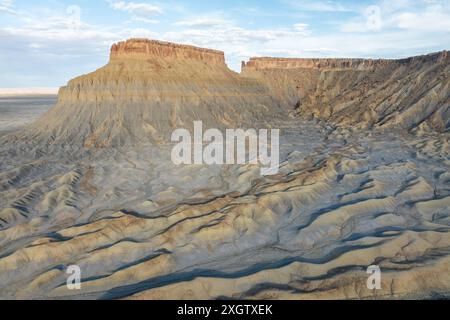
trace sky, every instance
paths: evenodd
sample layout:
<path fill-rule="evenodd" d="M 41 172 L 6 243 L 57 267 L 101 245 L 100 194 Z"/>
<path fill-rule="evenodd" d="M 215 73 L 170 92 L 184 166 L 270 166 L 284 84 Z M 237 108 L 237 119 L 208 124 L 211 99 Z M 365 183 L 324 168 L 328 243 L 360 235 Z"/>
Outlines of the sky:
<path fill-rule="evenodd" d="M 228 66 L 239 72 L 241 61 L 253 56 L 399 58 L 450 49 L 450 0 L 359 0 L 355 1 L 301 0 L 248 1 L 228 0 L 188 0 L 170 0 L 164 1 L 128 0 L 0 0 L 0 88 L 35 88 L 63 86 L 73 77 L 93 71 L 107 63 L 110 46 L 115 42 L 134 37 L 155 39 L 207 47 L 224 51 Z"/>

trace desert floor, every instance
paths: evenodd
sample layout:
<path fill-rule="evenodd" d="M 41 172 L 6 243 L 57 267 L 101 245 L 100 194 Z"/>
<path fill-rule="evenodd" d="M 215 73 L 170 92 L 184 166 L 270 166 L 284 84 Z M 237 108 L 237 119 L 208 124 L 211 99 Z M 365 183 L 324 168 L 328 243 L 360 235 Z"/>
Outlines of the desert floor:
<path fill-rule="evenodd" d="M 171 146 L 133 145 L 91 153 L 81 153 L 66 146 L 50 152 L 29 144 L 0 145 L 0 298 L 50 299 L 107 299 L 114 298 L 153 299 L 268 298 L 273 299 L 446 297 L 450 291 L 450 138 L 448 134 L 418 136 L 392 131 L 355 131 L 294 119 L 272 124 L 281 129 L 280 152 L 282 166 L 278 175 L 261 177 L 258 166 L 174 166 L 170 158 Z M 34 102 L 16 112 L 5 107 L 3 97 L 0 101 L 0 132 L 17 130 L 46 110 L 53 100 Z M 71 265 L 81 266 L 82 290 L 67 290 L 65 269 Z M 382 273 L 382 289 L 373 291 L 366 288 L 367 268 L 370 264 L 380 266 Z"/>

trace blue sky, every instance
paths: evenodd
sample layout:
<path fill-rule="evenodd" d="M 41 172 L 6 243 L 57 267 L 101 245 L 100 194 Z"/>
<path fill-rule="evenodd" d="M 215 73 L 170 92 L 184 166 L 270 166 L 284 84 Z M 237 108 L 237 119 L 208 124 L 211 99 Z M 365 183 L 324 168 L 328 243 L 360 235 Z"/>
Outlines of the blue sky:
<path fill-rule="evenodd" d="M 347 1 L 309 0 L 245 1 L 229 0 L 225 1 L 175 0 L 164 1 L 74 0 L 0 0 L 0 88 L 59 87 L 75 76 L 95 70 L 107 62 L 110 47 L 112 43 L 132 37 L 142 37 L 191 44 L 225 51 L 228 65 L 238 72 L 241 60 L 254 56 L 315 57 L 377 57 L 396 58 L 450 49 L 450 0 L 373 0 Z"/>

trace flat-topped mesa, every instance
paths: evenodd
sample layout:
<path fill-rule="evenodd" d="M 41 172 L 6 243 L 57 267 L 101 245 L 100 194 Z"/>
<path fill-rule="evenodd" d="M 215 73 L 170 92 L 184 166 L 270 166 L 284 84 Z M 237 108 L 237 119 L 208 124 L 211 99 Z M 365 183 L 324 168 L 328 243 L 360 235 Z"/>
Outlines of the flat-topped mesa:
<path fill-rule="evenodd" d="M 88 148 L 101 148 L 146 142 L 170 143 L 171 133 L 177 128 L 191 128 L 195 120 L 200 120 L 209 128 L 228 128 L 234 125 L 241 127 L 255 127 L 257 123 L 265 124 L 267 119 L 284 118 L 284 112 L 265 85 L 254 79 L 241 76 L 226 66 L 223 52 L 189 46 L 144 39 L 132 39 L 112 45 L 111 61 L 97 70 L 70 80 L 66 86 L 60 89 L 58 104 L 44 116 L 22 133 L 22 139 L 28 140 L 30 136 L 37 137 L 46 145 L 75 145 Z"/>
<path fill-rule="evenodd" d="M 255 70 L 278 69 L 320 69 L 324 70 L 331 69 L 343 69 L 366 70 L 371 69 L 377 66 L 385 66 L 393 64 L 406 64 L 418 62 L 441 62 L 450 59 L 449 51 L 441 51 L 441 52 L 401 59 L 367 59 L 357 58 L 353 59 L 343 58 L 285 58 L 263 57 L 253 57 L 247 62 L 242 61 L 242 71 Z"/>
<path fill-rule="evenodd" d="M 111 49 L 111 53 L 110 57 L 111 61 L 126 59 L 145 59 L 149 57 L 169 58 L 180 59 L 189 59 L 198 60 L 210 63 L 221 64 L 225 64 L 224 52 L 216 50 L 201 48 L 188 45 L 184 45 L 161 41 L 144 39 L 130 39 L 125 41 L 114 44 Z"/>

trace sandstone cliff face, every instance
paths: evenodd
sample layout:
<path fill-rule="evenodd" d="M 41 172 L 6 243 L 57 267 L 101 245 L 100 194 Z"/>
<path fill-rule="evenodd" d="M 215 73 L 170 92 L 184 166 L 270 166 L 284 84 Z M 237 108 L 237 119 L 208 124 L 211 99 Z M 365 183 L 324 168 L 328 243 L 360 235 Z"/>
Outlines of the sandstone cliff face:
<path fill-rule="evenodd" d="M 288 110 L 295 108 L 299 115 L 309 118 L 314 117 L 337 124 L 364 127 L 393 127 L 411 130 L 416 128 L 443 131 L 449 130 L 450 120 L 450 56 L 446 50 L 439 53 L 397 60 L 333 59 L 303 59 L 253 58 L 247 63 L 243 64 L 242 75 L 260 80 L 271 89 L 273 95 L 281 101 Z"/>
<path fill-rule="evenodd" d="M 270 119 L 282 114 L 267 88 L 254 79 L 244 78 L 229 69 L 225 64 L 223 52 L 163 42 L 138 39 L 132 39 L 112 46 L 110 63 L 92 73 L 74 79 L 59 90 L 59 103 L 42 118 L 19 135 L 20 140 L 31 136 L 51 144 L 75 144 L 87 147 L 102 147 L 149 141 L 155 142 L 169 142 L 171 132 L 176 128 L 191 127 L 194 120 L 201 120 L 210 128 L 251 126 L 256 119 Z"/>

